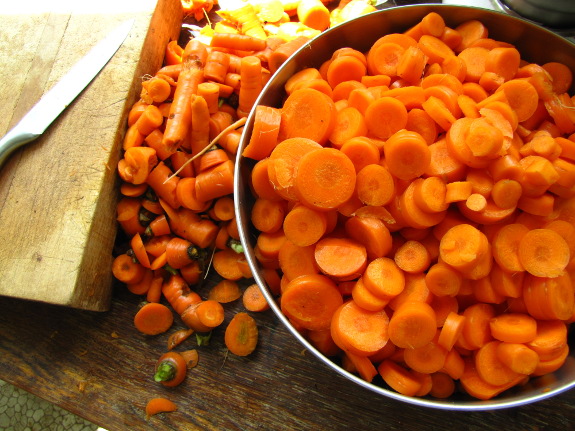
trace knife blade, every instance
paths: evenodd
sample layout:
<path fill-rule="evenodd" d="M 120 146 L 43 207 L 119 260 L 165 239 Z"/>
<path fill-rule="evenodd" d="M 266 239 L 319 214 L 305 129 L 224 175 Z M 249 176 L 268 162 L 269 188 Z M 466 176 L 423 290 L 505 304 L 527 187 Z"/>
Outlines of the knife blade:
<path fill-rule="evenodd" d="M 95 46 L 66 73 L 32 108 L 0 141 L 0 168 L 15 149 L 36 139 L 43 134 L 50 125 L 85 88 L 109 61 L 120 47 L 128 35 L 134 23 L 134 18 L 122 23 Z"/>

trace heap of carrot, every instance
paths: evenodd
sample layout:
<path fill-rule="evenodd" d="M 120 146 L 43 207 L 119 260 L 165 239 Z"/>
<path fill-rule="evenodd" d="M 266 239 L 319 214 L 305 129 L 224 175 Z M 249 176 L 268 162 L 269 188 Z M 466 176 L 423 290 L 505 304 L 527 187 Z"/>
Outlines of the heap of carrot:
<path fill-rule="evenodd" d="M 168 332 L 173 326 L 175 313 L 187 328 L 173 331 L 168 337 L 166 350 L 157 361 L 154 380 L 168 387 L 177 386 L 184 381 L 188 369 L 195 367 L 199 361 L 198 350 L 183 347 L 186 340 L 195 333 L 198 346 L 209 344 L 211 332 L 225 323 L 224 305 L 241 299 L 242 307 L 225 326 L 225 344 L 229 352 L 239 356 L 249 355 L 256 349 L 259 330 L 251 313 L 266 311 L 270 307 L 260 289 L 254 282 L 241 245 L 234 212 L 233 193 L 234 162 L 244 123 L 259 93 L 271 75 L 296 50 L 323 30 L 317 23 L 332 20 L 324 2 L 263 0 L 257 3 L 249 2 L 221 2 L 217 13 L 221 19 L 213 25 L 210 21 L 197 36 L 182 48 L 175 39 L 166 45 L 163 68 L 143 80 L 140 98 L 131 108 L 123 144 L 123 154 L 117 168 L 121 181 L 121 198 L 117 205 L 117 220 L 128 243 L 114 259 L 112 270 L 114 275 L 131 292 L 146 299 L 134 315 L 134 327 L 145 336 L 156 336 Z M 366 0 L 342 0 L 338 5 L 338 22 L 374 10 Z M 181 0 L 184 13 L 200 22 L 217 3 L 212 0 Z M 146 416 L 177 409 L 173 402 L 162 397 L 151 399 L 146 409 Z M 265 279 L 279 287 L 280 275 L 270 271 Z"/>
<path fill-rule="evenodd" d="M 485 24 L 473 19 L 451 29 L 438 13 L 430 13 L 408 31 L 381 36 L 366 53 L 350 48 L 340 48 L 318 68 L 306 68 L 294 74 L 285 84 L 286 97 L 281 108 L 257 106 L 252 136 L 242 155 L 256 161 L 251 174 L 251 187 L 256 199 L 250 217 L 258 236 L 254 251 L 270 290 L 278 296 L 283 314 L 321 352 L 340 361 L 343 367 L 370 382 L 383 384 L 407 396 L 450 397 L 459 387 L 474 398 L 487 399 L 561 367 L 568 354 L 567 327 L 575 318 L 575 101 L 569 94 L 573 74 L 565 65 L 555 62 L 539 65 L 525 61 L 513 45 L 490 38 Z"/>
<path fill-rule="evenodd" d="M 121 197 L 117 206 L 117 220 L 128 241 L 124 251 L 115 257 L 112 270 L 115 277 L 126 285 L 129 291 L 146 299 L 134 316 L 134 325 L 142 334 L 153 336 L 165 333 L 173 327 L 175 313 L 188 329 L 174 331 L 169 337 L 166 350 L 171 354 L 169 360 L 160 358 L 155 379 L 166 386 L 176 386 L 184 380 L 186 369 L 197 365 L 197 351 L 192 349 L 173 351 L 194 333 L 199 345 L 208 343 L 210 332 L 225 322 L 224 304 L 239 300 L 244 307 L 225 326 L 225 344 L 230 352 L 242 356 L 251 354 L 257 346 L 258 332 L 256 322 L 249 313 L 266 311 L 269 307 L 259 288 L 254 284 L 240 243 L 234 211 L 233 190 L 234 161 L 245 120 L 270 73 L 267 58 L 256 54 L 265 50 L 279 65 L 293 49 L 309 39 L 301 37 L 295 44 L 277 51 L 284 44 L 277 43 L 272 47 L 264 40 L 240 34 L 216 34 L 208 45 L 194 38 L 182 49 L 175 40 L 166 46 L 165 64 L 156 74 L 143 81 L 140 98 L 130 110 L 123 146 L 123 156 L 118 164 Z M 209 274 L 210 283 L 203 283 Z"/>

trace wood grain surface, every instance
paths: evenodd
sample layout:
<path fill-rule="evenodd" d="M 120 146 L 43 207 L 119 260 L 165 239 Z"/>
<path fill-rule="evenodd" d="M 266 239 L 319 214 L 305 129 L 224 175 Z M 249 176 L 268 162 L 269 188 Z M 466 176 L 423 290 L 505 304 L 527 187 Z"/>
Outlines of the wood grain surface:
<path fill-rule="evenodd" d="M 35 103 L 92 47 L 123 21 L 136 18 L 130 34 L 113 58 L 81 95 L 62 113 L 41 138 L 15 153 L 0 172 L 0 259 L 0 294 L 93 310 L 106 310 L 110 305 L 112 278 L 110 271 L 112 249 L 116 230 L 115 205 L 118 193 L 115 167 L 119 158 L 127 111 L 137 98 L 142 77 L 160 68 L 167 41 L 178 37 L 182 20 L 180 0 L 133 0 L 89 2 L 66 0 L 43 1 L 31 0 L 26 2 L 1 2 L 0 7 L 0 51 L 2 58 L 0 69 L 0 136 L 10 130 Z"/>
<path fill-rule="evenodd" d="M 135 330 L 131 320 L 141 300 L 122 287 L 116 287 L 111 308 L 106 314 L 8 298 L 0 302 L 0 378 L 18 386 L 112 431 L 139 430 L 362 430 L 384 429 L 392 431 L 457 430 L 479 431 L 520 430 L 546 431 L 575 429 L 575 392 L 571 391 L 541 402 L 516 408 L 481 412 L 455 412 L 408 405 L 371 392 L 340 376 L 308 352 L 291 336 L 270 311 L 256 315 L 260 334 L 260 344 L 251 356 L 243 358 L 227 354 L 223 341 L 223 327 L 214 332 L 210 346 L 199 348 L 200 358 L 198 366 L 190 371 L 184 383 L 171 390 L 152 381 L 154 363 L 166 347 L 167 334 L 147 338 Z M 169 397 L 179 406 L 177 412 L 155 416 L 146 422 L 144 408 L 148 399 L 158 396 Z M 232 304 L 226 308 L 226 322 L 242 305 Z M 195 340 L 190 338 L 176 350 L 197 348 Z M 174 330 L 183 327 L 177 318 Z"/>

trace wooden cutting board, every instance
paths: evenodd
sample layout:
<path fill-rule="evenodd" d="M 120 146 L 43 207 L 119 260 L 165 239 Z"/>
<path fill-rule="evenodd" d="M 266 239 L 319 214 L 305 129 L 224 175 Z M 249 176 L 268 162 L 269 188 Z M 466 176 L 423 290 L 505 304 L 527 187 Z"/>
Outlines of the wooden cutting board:
<path fill-rule="evenodd" d="M 128 110 L 138 98 L 142 76 L 153 73 L 160 67 L 167 42 L 178 38 L 182 20 L 181 0 L 106 0 L 91 2 L 72 0 L 28 0 L 24 2 L 0 2 L 0 99 L 0 136 L 11 129 L 34 104 L 94 45 L 125 20 L 136 18 L 130 34 L 113 58 L 81 95 L 70 105 L 39 139 L 14 153 L 0 171 L 0 295 L 50 303 L 82 309 L 102 311 L 109 309 L 112 287 L 112 251 L 116 233 L 115 206 L 118 196 L 118 182 L 115 168 L 119 159 Z"/>

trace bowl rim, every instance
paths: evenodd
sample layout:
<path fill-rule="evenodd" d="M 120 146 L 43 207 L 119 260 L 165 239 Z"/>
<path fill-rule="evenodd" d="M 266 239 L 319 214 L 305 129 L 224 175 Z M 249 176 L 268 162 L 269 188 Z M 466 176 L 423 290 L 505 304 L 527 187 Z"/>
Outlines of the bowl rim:
<path fill-rule="evenodd" d="M 249 237 L 250 223 L 244 193 L 249 187 L 246 178 L 246 164 L 241 154 L 246 145 L 252 130 L 256 109 L 252 109 L 246 120 L 236 156 L 236 168 L 234 178 L 234 206 L 241 242 L 254 279 L 261 289 L 275 315 L 295 338 L 320 361 L 343 377 L 370 391 L 388 398 L 416 406 L 442 410 L 467 411 L 485 411 L 517 407 L 548 399 L 575 387 L 575 380 L 558 386 L 549 390 L 531 390 L 533 395 L 524 395 L 508 392 L 506 397 L 501 398 L 495 397 L 489 400 L 469 399 L 462 400 L 449 398 L 445 399 L 405 396 L 391 389 L 368 382 L 356 375 L 345 370 L 338 364 L 315 348 L 289 321 L 281 310 L 276 298 L 271 293 L 259 270 L 260 266 L 253 255 L 252 241 Z M 372 12 L 350 21 L 345 22 L 326 30 L 305 44 L 289 57 L 269 80 L 254 103 L 254 107 L 260 104 L 269 90 L 274 84 L 274 77 L 280 76 L 290 67 L 293 60 L 301 52 L 309 48 L 315 42 L 329 37 L 330 34 L 350 25 L 352 21 L 362 20 L 369 16 L 384 16 L 393 11 L 399 14 L 402 10 L 417 9 L 422 16 L 431 11 L 459 10 L 463 9 L 515 21 L 529 28 L 549 33 L 550 37 L 569 43 L 575 50 L 575 44 L 558 34 L 525 19 L 498 11 L 471 6 L 436 4 L 420 4 L 416 5 L 394 6 Z"/>

